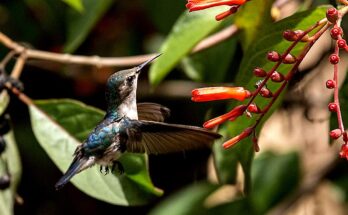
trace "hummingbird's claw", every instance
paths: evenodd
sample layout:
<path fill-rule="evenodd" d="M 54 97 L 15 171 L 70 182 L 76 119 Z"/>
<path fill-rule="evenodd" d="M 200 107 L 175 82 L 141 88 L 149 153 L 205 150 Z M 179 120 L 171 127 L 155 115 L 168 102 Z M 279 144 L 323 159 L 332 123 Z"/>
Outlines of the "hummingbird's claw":
<path fill-rule="evenodd" d="M 124 172 L 124 168 L 121 162 L 117 161 L 114 161 L 111 168 L 111 172 L 115 172 L 114 171 L 116 167 L 118 172 L 121 176 Z"/>
<path fill-rule="evenodd" d="M 109 167 L 107 166 L 100 166 L 100 173 L 105 174 L 103 175 L 107 175 L 109 172 Z"/>

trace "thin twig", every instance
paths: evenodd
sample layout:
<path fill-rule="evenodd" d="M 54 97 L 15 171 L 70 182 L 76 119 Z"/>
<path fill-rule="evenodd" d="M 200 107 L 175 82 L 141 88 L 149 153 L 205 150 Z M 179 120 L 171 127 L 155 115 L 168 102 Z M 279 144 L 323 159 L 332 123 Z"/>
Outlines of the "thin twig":
<path fill-rule="evenodd" d="M 23 70 L 27 57 L 25 49 L 18 58 L 13 68 L 10 76 L 13 78 L 18 79 Z M 19 100 L 20 100 L 28 106 L 33 104 L 33 101 L 26 95 L 18 89 L 11 84 L 12 83 L 7 82 L 6 84 L 5 82 L 5 87 L 9 90 L 11 90 L 13 94 L 17 96 Z"/>
<path fill-rule="evenodd" d="M 16 64 L 15 64 L 11 73 L 11 77 L 16 79 L 20 79 L 19 78 L 23 70 L 24 66 L 25 63 L 27 58 L 25 50 L 19 57 L 16 62 Z"/>
<path fill-rule="evenodd" d="M 12 91 L 12 93 L 18 97 L 18 99 L 28 106 L 33 105 L 33 103 L 32 99 L 22 92 L 16 88 L 11 85 L 10 83 L 7 83 L 5 84 L 6 88 L 7 88 Z"/>
<path fill-rule="evenodd" d="M 10 51 L 2 60 L 0 63 L 0 70 L 5 70 L 5 68 L 8 62 L 13 58 L 16 53 L 15 51 Z"/>
<path fill-rule="evenodd" d="M 113 67 L 132 66 L 137 65 L 152 57 L 157 54 L 151 54 L 141 55 L 126 57 L 108 57 L 90 56 L 86 56 L 66 54 L 56 53 L 38 50 L 27 48 L 15 42 L 7 36 L 0 31 L 0 41 L 3 45 L 19 54 L 25 51 L 27 59 L 36 59 L 41 60 L 52 61 L 65 64 L 78 64 L 96 66 L 97 68 L 102 67 Z M 193 52 L 201 51 L 217 44 L 227 39 L 232 36 L 238 32 L 238 28 L 234 25 L 232 25 L 215 34 L 214 34 L 198 43 L 193 50 Z"/>

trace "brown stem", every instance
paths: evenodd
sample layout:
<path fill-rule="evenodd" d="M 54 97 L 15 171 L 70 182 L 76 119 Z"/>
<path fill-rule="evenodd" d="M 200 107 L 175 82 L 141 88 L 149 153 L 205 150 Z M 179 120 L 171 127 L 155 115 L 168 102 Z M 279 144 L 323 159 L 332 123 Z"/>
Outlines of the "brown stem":
<path fill-rule="evenodd" d="M 5 70 L 5 68 L 7 64 L 13 57 L 16 53 L 15 51 L 10 51 L 2 60 L 0 63 L 0 70 Z"/>
<path fill-rule="evenodd" d="M 11 73 L 11 77 L 17 79 L 19 78 L 22 72 L 27 58 L 26 53 L 27 52 L 23 52 L 19 57 L 16 62 L 15 66 L 14 66 L 12 71 Z"/>
<path fill-rule="evenodd" d="M 26 55 L 28 59 L 35 59 L 51 61 L 67 64 L 77 64 L 90 65 L 98 67 L 110 67 L 131 66 L 138 65 L 157 54 L 151 54 L 134 56 L 128 57 L 108 57 L 90 56 L 86 56 L 66 54 L 56 53 L 31 49 L 27 49 L 23 46 L 15 42 L 0 31 L 0 41 L 3 45 L 12 50 L 16 53 L 21 53 L 26 50 Z M 203 40 L 199 43 L 193 49 L 192 53 L 198 52 L 213 46 L 221 42 L 234 35 L 238 32 L 238 28 L 234 25 L 232 25 L 221 31 Z"/>
<path fill-rule="evenodd" d="M 29 106 L 29 105 L 33 105 L 33 103 L 32 99 L 22 92 L 17 89 L 18 88 L 13 87 L 10 83 L 6 83 L 5 85 L 7 89 L 11 90 L 13 94 L 17 96 L 19 100 L 20 100 L 25 104 Z"/>

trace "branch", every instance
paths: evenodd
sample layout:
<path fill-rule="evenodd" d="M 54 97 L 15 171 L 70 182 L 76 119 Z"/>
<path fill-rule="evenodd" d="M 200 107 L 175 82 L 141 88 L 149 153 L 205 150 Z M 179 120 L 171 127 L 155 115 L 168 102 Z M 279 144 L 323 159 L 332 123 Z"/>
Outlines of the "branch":
<path fill-rule="evenodd" d="M 26 63 L 27 55 L 25 50 L 19 57 L 16 62 L 16 64 L 15 64 L 11 73 L 11 77 L 16 79 L 20 79 L 19 78 L 23 70 L 24 64 Z"/>
<path fill-rule="evenodd" d="M 86 56 L 66 54 L 56 53 L 31 49 L 23 46 L 17 43 L 11 39 L 1 32 L 0 33 L 0 43 L 1 43 L 8 48 L 19 54 L 23 53 L 25 50 L 27 59 L 34 59 L 50 61 L 66 64 L 78 64 L 96 66 L 97 68 L 106 67 L 112 67 L 133 66 L 138 65 L 157 54 L 150 54 L 127 57 L 108 57 L 90 56 Z M 201 51 L 213 46 L 225 40 L 234 35 L 238 32 L 237 26 L 233 25 L 217 33 L 212 35 L 198 43 L 191 53 L 193 53 Z"/>

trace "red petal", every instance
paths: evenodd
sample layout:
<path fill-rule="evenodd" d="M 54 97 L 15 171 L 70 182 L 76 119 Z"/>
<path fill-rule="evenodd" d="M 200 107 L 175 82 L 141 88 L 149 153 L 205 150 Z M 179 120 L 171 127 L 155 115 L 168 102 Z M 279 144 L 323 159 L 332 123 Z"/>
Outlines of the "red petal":
<path fill-rule="evenodd" d="M 246 107 L 245 105 L 241 105 L 234 108 L 234 109 L 229 112 L 225 114 L 215 118 L 208 121 L 203 124 L 203 127 L 206 128 L 210 129 L 213 128 L 218 125 L 221 124 L 229 119 L 235 119 L 239 116 L 243 114 L 246 109 Z"/>
<path fill-rule="evenodd" d="M 212 7 L 217 6 L 225 5 L 229 6 L 236 5 L 241 5 L 245 3 L 247 1 L 245 0 L 188 0 L 188 2 L 189 3 L 185 6 L 191 11 L 201 10 Z M 188 5 L 190 3 L 192 4 Z"/>
<path fill-rule="evenodd" d="M 241 101 L 251 96 L 251 93 L 247 90 L 246 90 L 242 87 L 210 87 L 206 88 L 202 88 L 196 89 L 192 91 L 192 101 L 199 102 L 228 99 L 235 99 Z"/>
<path fill-rule="evenodd" d="M 237 6 L 233 6 L 227 11 L 223 12 L 219 14 L 214 18 L 218 21 L 219 21 L 229 16 L 230 15 L 231 15 L 237 12 L 239 5 L 236 7 Z"/>
<path fill-rule="evenodd" d="M 348 144 L 343 144 L 341 148 L 341 152 L 339 153 L 341 158 L 346 158 L 348 161 Z"/>
<path fill-rule="evenodd" d="M 226 149 L 231 147 L 243 139 L 247 137 L 252 133 L 254 129 L 252 127 L 248 127 L 250 128 L 247 128 L 240 134 L 229 140 L 224 143 L 223 142 L 223 147 Z"/>

